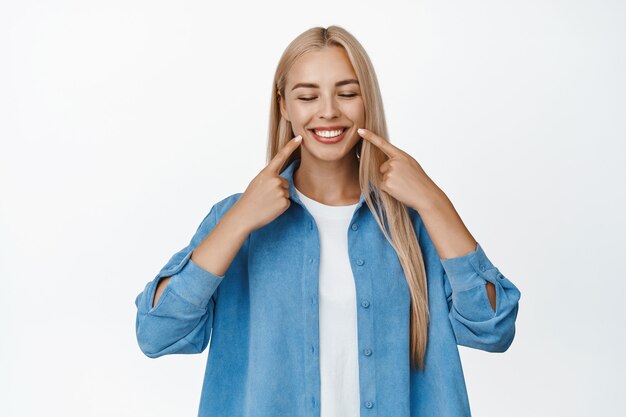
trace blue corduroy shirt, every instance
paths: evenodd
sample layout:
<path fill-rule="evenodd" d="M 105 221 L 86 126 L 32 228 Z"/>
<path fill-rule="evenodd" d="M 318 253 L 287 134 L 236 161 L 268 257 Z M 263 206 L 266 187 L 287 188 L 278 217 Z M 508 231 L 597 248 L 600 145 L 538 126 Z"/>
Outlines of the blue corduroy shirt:
<path fill-rule="evenodd" d="M 320 417 L 319 320 L 318 295 L 320 244 L 316 223 L 295 192 L 293 175 L 301 160 L 296 158 L 279 174 L 289 181 L 290 207 L 275 220 L 251 233 L 222 277 L 208 272 L 190 259 L 192 252 L 243 193 L 233 194 L 216 203 L 202 221 L 187 246 L 175 253 L 137 297 L 136 335 L 141 351 L 151 359 L 170 354 L 198 354 L 209 348 L 198 417 Z M 506 352 L 514 338 L 520 291 L 488 258 L 480 245 L 471 253 L 450 259 L 440 259 L 417 210 L 408 209 L 421 247 L 426 268 L 430 318 L 424 371 L 411 369 L 409 359 L 409 335 L 410 301 L 409 289 L 397 255 L 379 228 L 362 194 L 347 230 L 349 260 L 355 280 L 357 314 L 360 415 L 364 417 L 471 416 L 458 345 L 493 352 Z M 172 277 L 156 305 L 152 305 L 158 281 L 167 275 Z M 484 287 L 488 281 L 495 285 L 497 302 L 494 312 Z"/>

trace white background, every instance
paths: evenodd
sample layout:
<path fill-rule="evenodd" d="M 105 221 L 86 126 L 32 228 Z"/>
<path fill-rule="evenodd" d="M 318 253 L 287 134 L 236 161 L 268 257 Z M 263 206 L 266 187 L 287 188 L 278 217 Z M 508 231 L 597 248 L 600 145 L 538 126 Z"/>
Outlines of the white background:
<path fill-rule="evenodd" d="M 212 205 L 230 194 L 241 192 L 264 165 L 272 77 L 280 55 L 293 38 L 310 27 L 337 24 L 352 32 L 369 52 L 380 81 L 392 143 L 410 153 L 452 200 L 463 220 L 493 262 L 522 291 L 515 342 L 504 355 L 460 347 L 473 416 L 626 416 L 624 390 L 625 292 L 626 62 L 626 3 L 622 1 L 349 1 L 285 2 L 31 1 L 1 1 L 0 15 L 0 416 L 196 416 L 207 353 L 147 359 L 139 350 L 135 337 L 135 297 L 175 252 L 185 246 Z"/>

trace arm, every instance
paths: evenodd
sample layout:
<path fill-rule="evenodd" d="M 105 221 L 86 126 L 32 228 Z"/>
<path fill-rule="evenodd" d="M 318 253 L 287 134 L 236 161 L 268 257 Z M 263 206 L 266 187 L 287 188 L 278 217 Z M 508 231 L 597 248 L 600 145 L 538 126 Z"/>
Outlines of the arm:
<path fill-rule="evenodd" d="M 517 316 L 521 294 L 518 288 L 500 272 L 490 261 L 480 245 L 473 238 L 447 198 L 433 199 L 429 208 L 422 208 L 419 214 L 422 222 L 419 232 L 420 245 L 429 259 L 438 259 L 441 264 L 441 272 L 449 309 L 449 316 L 458 344 L 491 352 L 505 352 L 512 343 L 515 333 L 515 321 Z"/>
<path fill-rule="evenodd" d="M 149 282 L 135 300 L 137 308 L 136 333 L 139 346 L 145 355 L 152 358 L 175 353 L 201 353 L 208 344 L 212 327 L 217 288 L 224 278 L 228 268 L 247 236 L 233 221 L 234 214 L 225 215 L 218 221 L 217 207 L 213 206 L 209 213 L 203 220 L 188 245 L 173 255 L 153 280 Z"/>
<path fill-rule="evenodd" d="M 377 147 L 389 157 L 379 167 L 381 178 L 379 188 L 407 206 L 419 213 L 423 224 L 419 231 L 420 246 L 426 258 L 436 262 L 435 268 L 443 278 L 450 312 L 449 316 L 458 344 L 490 351 L 505 351 L 512 342 L 515 330 L 514 324 L 518 308 L 519 290 L 494 267 L 464 225 L 448 198 L 428 176 L 418 162 L 409 154 L 373 132 L 359 128 L 358 133 L 370 144 Z"/>

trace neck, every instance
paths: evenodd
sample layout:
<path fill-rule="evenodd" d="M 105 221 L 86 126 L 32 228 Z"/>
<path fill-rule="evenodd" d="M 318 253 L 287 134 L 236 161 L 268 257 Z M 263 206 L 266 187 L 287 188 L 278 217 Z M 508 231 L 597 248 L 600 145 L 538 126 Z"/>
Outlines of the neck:
<path fill-rule="evenodd" d="M 361 192 L 359 182 L 359 161 L 355 158 L 345 158 L 341 160 L 333 161 L 323 161 L 302 155 L 299 166 L 293 174 L 293 179 L 295 187 L 306 196 L 323 204 L 330 205 L 349 205 L 354 204 L 359 201 Z"/>

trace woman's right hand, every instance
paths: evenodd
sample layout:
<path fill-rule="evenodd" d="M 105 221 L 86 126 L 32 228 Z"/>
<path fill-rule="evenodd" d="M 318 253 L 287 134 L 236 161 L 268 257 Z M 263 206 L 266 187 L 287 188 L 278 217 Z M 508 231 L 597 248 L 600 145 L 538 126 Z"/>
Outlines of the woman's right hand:
<path fill-rule="evenodd" d="M 250 183 L 242 195 L 232 208 L 236 212 L 236 216 L 245 226 L 249 232 L 259 229 L 274 220 L 287 210 L 291 203 L 289 199 L 289 182 L 281 176 L 279 171 L 289 157 L 300 145 L 302 141 L 301 135 L 297 135 L 283 146 L 269 163 Z"/>

